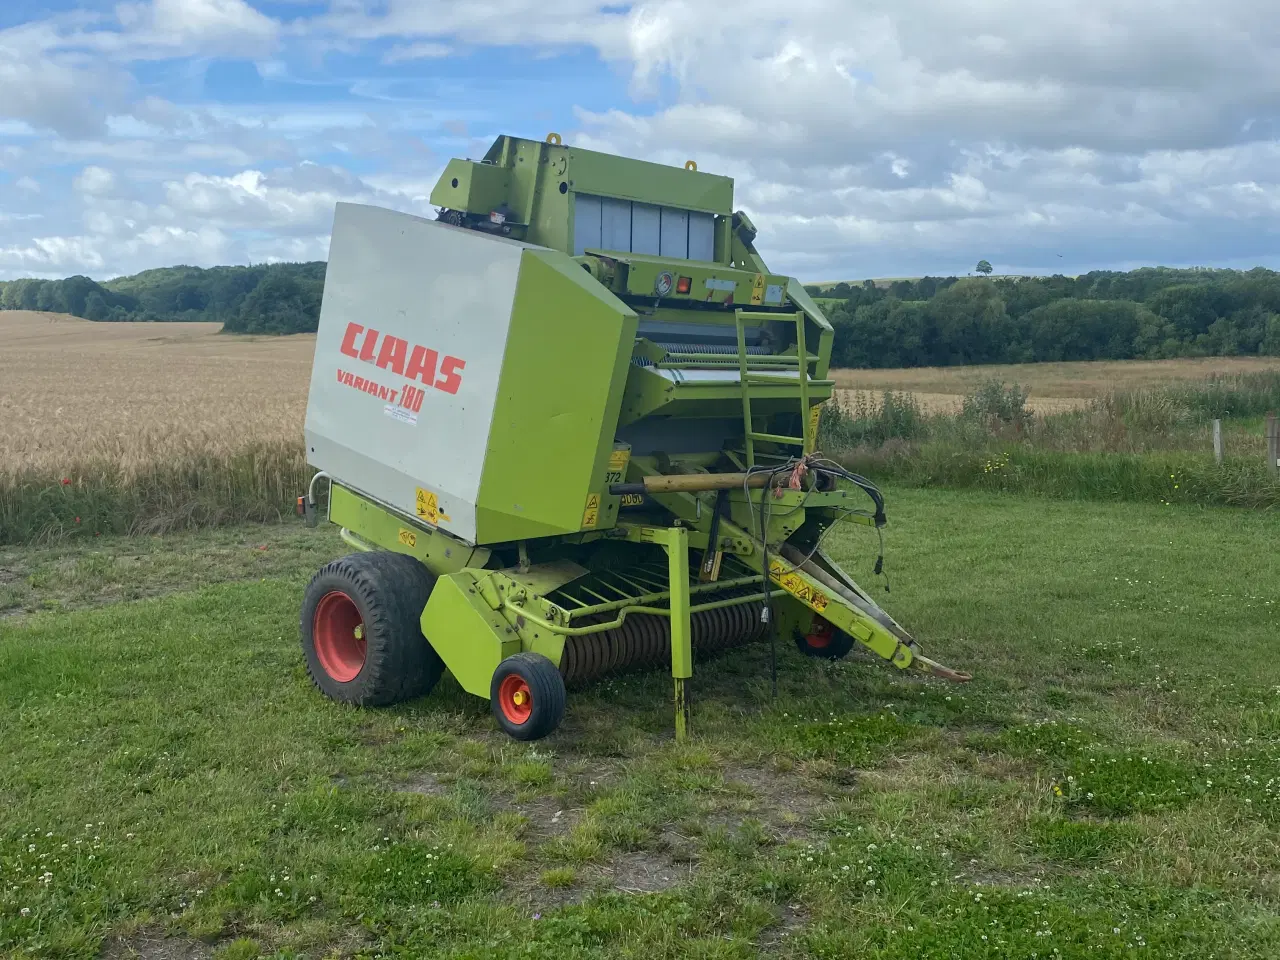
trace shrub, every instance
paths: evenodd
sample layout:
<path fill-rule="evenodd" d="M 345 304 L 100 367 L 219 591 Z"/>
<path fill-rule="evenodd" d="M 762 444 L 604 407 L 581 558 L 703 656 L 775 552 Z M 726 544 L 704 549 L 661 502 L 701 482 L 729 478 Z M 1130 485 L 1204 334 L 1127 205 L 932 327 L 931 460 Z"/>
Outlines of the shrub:
<path fill-rule="evenodd" d="M 1030 392 L 1017 384 L 1006 385 L 1003 381 L 993 379 L 984 381 L 974 392 L 964 396 L 961 416 L 966 419 L 984 422 L 1023 426 L 1030 422 L 1032 415 L 1025 405 Z"/>

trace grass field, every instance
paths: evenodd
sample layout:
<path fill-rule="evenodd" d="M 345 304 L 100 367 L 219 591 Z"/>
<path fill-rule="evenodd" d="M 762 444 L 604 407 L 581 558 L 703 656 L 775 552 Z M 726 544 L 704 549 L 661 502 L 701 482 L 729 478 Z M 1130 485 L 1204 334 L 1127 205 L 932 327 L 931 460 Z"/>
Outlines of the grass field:
<path fill-rule="evenodd" d="M 827 666 L 780 649 L 778 699 L 770 695 L 767 645 L 695 670 L 693 743 L 672 741 L 668 680 L 656 674 L 610 680 L 573 694 L 562 730 L 530 747 L 500 737 L 481 702 L 465 697 L 447 677 L 432 697 L 383 712 L 342 709 L 313 692 L 301 666 L 296 619 L 302 585 L 324 558 L 344 551 L 331 532 L 269 526 L 0 550 L 0 900 L 0 955 L 59 957 L 429 956 L 434 957 L 1110 957 L 1265 958 L 1280 955 L 1280 665 L 1273 653 L 1280 581 L 1280 515 L 1264 512 L 1042 501 L 998 494 L 888 489 L 890 608 L 939 659 L 976 674 L 966 687 L 906 675 L 857 657 Z M 864 531 L 836 541 L 833 552 L 870 587 L 874 540 Z"/>

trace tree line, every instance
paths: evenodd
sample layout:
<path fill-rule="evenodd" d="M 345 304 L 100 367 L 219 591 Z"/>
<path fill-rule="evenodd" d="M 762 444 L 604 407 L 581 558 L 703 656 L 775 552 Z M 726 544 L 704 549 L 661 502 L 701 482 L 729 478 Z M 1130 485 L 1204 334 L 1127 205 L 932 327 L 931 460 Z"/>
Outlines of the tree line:
<path fill-rule="evenodd" d="M 70 314 L 90 320 L 106 322 L 213 321 L 223 323 L 227 332 L 284 334 L 316 331 L 326 266 L 324 262 L 202 268 L 182 266 L 155 269 L 101 283 L 80 275 L 60 280 L 22 279 L 0 283 L 0 309 L 31 310 Z"/>
<path fill-rule="evenodd" d="M 821 301 L 836 331 L 832 364 L 844 367 L 890 367 L 1223 355 L 1280 355 L 1280 273 L 1259 267 L 1249 271 L 1147 268 L 1127 272 L 1097 271 L 1078 277 L 925 278 L 881 284 L 868 280 L 858 284 L 840 283 L 829 289 L 805 288 Z M 22 279 L 0 284 L 0 308 L 66 313 L 97 321 L 218 321 L 228 332 L 286 334 L 316 330 L 326 267 L 325 262 L 246 266 L 161 268 L 100 283 L 82 275 L 61 280 Z"/>
<path fill-rule="evenodd" d="M 1096 271 L 1078 277 L 934 278 L 895 281 L 889 285 L 840 283 L 828 290 L 810 286 L 805 289 L 822 300 L 835 331 L 832 365 L 846 367 L 900 367 L 1227 355 L 1280 355 L 1280 273 L 1263 268 L 1246 271 L 1194 269 L 1144 268 L 1128 272 Z"/>

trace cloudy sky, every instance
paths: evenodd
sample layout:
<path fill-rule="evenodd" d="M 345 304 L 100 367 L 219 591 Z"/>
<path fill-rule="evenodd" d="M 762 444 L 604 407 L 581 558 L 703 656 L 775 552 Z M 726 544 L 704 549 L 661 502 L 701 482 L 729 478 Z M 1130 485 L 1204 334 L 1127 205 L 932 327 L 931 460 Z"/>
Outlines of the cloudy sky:
<path fill-rule="evenodd" d="M 156 266 L 324 258 L 334 201 L 352 199 L 432 215 L 428 193 L 449 156 L 479 156 L 499 132 L 540 138 L 555 129 L 570 143 L 725 173 L 736 179 L 738 203 L 762 229 L 758 244 L 772 267 L 811 280 L 967 272 L 982 257 L 1002 272 L 1075 272 L 1152 264 L 1280 267 L 1280 23 L 1271 0 L 646 0 L 633 3 L 571 0 L 0 0 L 0 279 L 82 273 L 101 279 Z"/>

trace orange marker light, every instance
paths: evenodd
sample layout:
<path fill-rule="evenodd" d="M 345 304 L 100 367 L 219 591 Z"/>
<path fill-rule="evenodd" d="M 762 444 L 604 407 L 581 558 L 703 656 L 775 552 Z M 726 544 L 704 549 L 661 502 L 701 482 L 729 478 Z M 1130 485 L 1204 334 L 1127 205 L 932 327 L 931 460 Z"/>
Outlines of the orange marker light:
<path fill-rule="evenodd" d="M 688 277 L 679 277 L 676 287 L 676 292 L 679 294 L 688 294 L 691 290 L 692 279 Z"/>

